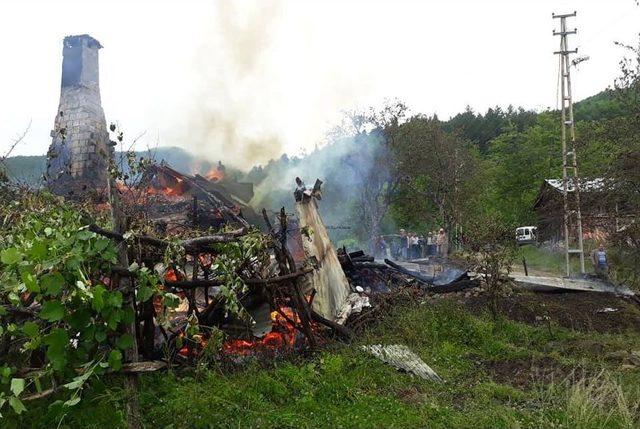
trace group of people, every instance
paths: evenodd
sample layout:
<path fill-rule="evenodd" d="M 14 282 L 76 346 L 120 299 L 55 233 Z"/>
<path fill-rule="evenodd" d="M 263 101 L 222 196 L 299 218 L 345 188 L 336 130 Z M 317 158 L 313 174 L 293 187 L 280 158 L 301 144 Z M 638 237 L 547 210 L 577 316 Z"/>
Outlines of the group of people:
<path fill-rule="evenodd" d="M 388 258 L 392 257 L 397 260 L 407 260 L 423 258 L 430 256 L 434 256 L 447 257 L 449 250 L 449 238 L 445 230 L 442 228 L 438 231 L 429 232 L 425 235 L 418 235 L 417 233 L 400 229 L 399 234 L 392 236 L 386 236 L 390 239 L 386 239 L 382 235 L 377 237 L 375 244 L 376 258 Z"/>

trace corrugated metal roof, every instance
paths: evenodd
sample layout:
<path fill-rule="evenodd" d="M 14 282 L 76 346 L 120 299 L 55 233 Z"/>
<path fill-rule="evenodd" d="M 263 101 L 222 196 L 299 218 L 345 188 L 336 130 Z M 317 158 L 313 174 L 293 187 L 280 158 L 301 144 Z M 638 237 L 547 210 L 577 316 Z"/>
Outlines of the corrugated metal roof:
<path fill-rule="evenodd" d="M 599 190 L 603 188 L 605 184 L 605 178 L 596 178 L 594 179 L 580 179 L 580 189 L 583 191 L 588 191 Z M 544 179 L 547 184 L 561 192 L 563 191 L 563 183 L 562 179 Z M 568 181 L 568 192 L 572 192 L 574 189 L 573 179 L 569 178 Z"/>

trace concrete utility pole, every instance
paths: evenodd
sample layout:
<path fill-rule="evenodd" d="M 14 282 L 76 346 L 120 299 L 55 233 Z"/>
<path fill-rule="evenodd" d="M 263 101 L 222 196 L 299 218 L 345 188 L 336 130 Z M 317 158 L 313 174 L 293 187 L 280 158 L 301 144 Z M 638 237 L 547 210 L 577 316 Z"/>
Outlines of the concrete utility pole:
<path fill-rule="evenodd" d="M 566 19 L 577 15 L 575 11 L 570 14 L 552 14 L 553 19 L 560 19 L 560 31 L 553 31 L 553 35 L 560 36 L 560 50 L 553 53 L 559 55 L 559 69 L 561 85 L 561 116 L 562 126 L 561 131 L 563 166 L 563 200 L 566 276 L 570 276 L 570 254 L 578 254 L 580 259 L 580 268 L 581 274 L 585 274 L 585 266 L 583 240 L 582 223 L 580 204 L 580 184 L 577 165 L 576 138 L 573 111 L 571 82 L 570 75 L 570 55 L 577 53 L 577 49 L 569 50 L 566 36 L 577 33 L 577 29 L 567 31 Z M 567 132 L 569 135 L 570 145 L 567 144 Z M 572 232 L 578 236 L 571 239 Z M 570 248 L 573 244 L 577 244 L 577 248 Z"/>

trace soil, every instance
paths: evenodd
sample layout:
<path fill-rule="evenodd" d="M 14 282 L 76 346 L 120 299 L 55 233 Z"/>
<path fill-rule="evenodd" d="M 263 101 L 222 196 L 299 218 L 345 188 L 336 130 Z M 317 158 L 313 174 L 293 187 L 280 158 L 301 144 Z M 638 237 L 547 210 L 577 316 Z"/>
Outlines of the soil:
<path fill-rule="evenodd" d="M 594 331 L 604 333 L 621 333 L 631 331 L 640 332 L 640 305 L 630 299 L 604 293 L 588 292 L 543 293 L 523 292 L 517 292 L 501 299 L 499 306 L 501 313 L 509 319 L 535 325 L 545 326 L 549 323 L 578 331 Z M 476 315 L 486 311 L 489 307 L 489 299 L 486 293 L 465 298 L 464 306 Z"/>
<path fill-rule="evenodd" d="M 578 378 L 584 375 L 584 371 L 580 368 L 576 369 L 571 368 L 562 365 L 554 359 L 549 357 L 542 357 L 542 358 L 495 361 L 486 362 L 484 365 L 487 370 L 495 381 L 502 384 L 507 384 L 521 389 L 525 389 L 537 384 L 544 384 L 559 383 L 569 378 L 575 377 Z"/>

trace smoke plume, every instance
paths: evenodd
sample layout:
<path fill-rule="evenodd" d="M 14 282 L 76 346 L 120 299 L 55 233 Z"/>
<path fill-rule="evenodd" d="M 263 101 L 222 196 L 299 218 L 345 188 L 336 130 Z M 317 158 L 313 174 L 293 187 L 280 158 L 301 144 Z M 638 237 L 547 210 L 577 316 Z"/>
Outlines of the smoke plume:
<path fill-rule="evenodd" d="M 282 6 L 279 0 L 270 0 L 254 4 L 249 8 L 243 8 L 241 3 L 223 1 L 217 3 L 213 20 L 203 33 L 197 55 L 194 60 L 195 76 L 185 118 L 187 125 L 184 129 L 188 135 L 176 137 L 177 141 L 182 141 L 190 151 L 209 159 L 221 159 L 232 164 L 246 166 L 280 155 L 283 149 L 277 130 L 260 125 L 273 122 L 267 120 L 273 100 L 265 98 L 273 87 L 271 77 L 274 73 L 270 59 L 277 32 Z"/>

